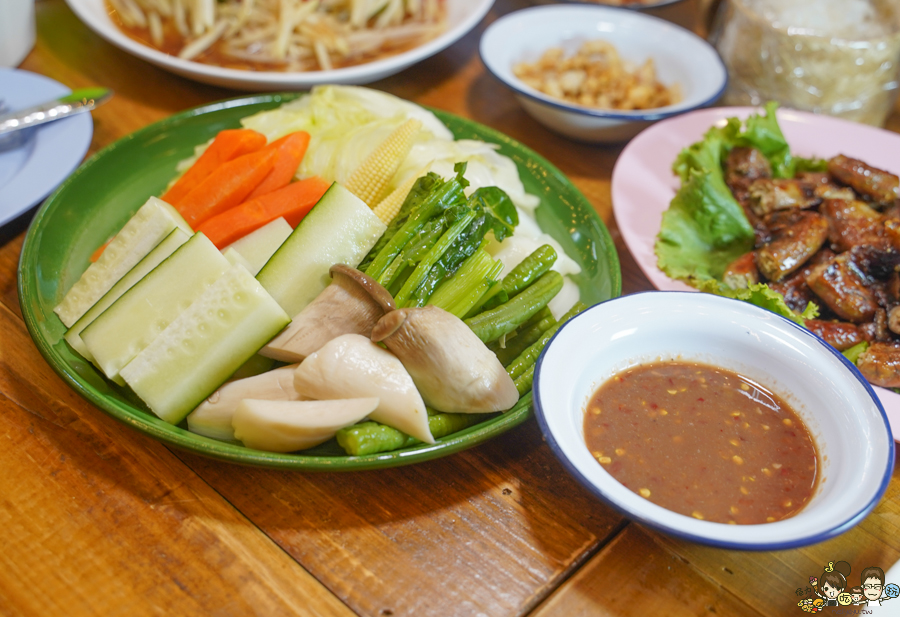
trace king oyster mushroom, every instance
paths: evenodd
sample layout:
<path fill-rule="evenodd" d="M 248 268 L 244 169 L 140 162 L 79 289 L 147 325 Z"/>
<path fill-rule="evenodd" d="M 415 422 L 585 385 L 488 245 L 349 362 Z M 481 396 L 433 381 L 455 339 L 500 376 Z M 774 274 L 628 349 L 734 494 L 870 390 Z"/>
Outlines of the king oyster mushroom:
<path fill-rule="evenodd" d="M 290 365 L 249 377 L 225 383 L 189 414 L 186 419 L 190 431 L 209 437 L 232 442 L 235 438 L 232 423 L 233 416 L 238 405 L 245 399 L 288 400 L 296 400 L 302 397 L 294 388 L 294 372 L 298 365 Z"/>
<path fill-rule="evenodd" d="M 294 317 L 290 325 L 258 352 L 264 356 L 286 362 L 299 362 L 332 339 L 343 334 L 354 333 L 369 336 L 373 327 L 384 314 L 396 308 L 393 298 L 382 286 L 369 276 L 358 270 L 343 264 L 336 264 L 329 269 L 333 280 L 316 298 Z"/>
<path fill-rule="evenodd" d="M 372 331 L 371 339 L 376 342 L 383 342 L 400 360 L 408 371 L 427 405 L 443 412 L 483 413 L 507 410 L 518 401 L 517 387 L 497 358 L 459 317 L 434 306 L 407 308 L 392 311 L 381 318 Z"/>
<path fill-rule="evenodd" d="M 355 424 L 371 413 L 379 403 L 378 398 L 355 398 L 323 401 L 312 400 L 298 401 L 244 400 L 238 405 L 233 417 L 234 436 L 248 447 L 271 452 L 290 452 L 310 448 L 329 440 L 342 428 Z"/>
<path fill-rule="evenodd" d="M 324 400 L 354 398 L 379 398 L 378 407 L 368 416 L 373 420 L 400 430 L 426 443 L 435 443 L 430 431 L 425 404 L 410 375 L 399 359 L 364 336 L 356 334 L 345 334 L 333 339 L 311 354 L 296 368 L 294 375 L 294 388 L 306 398 Z"/>

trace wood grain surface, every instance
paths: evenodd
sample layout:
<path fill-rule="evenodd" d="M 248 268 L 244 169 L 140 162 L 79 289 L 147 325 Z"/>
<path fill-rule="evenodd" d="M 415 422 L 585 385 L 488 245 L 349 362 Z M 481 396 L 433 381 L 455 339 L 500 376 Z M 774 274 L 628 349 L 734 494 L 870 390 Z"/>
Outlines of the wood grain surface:
<path fill-rule="evenodd" d="M 885 500 L 857 528 L 827 543 L 773 554 L 723 551 L 668 538 L 624 520 L 569 477 L 531 422 L 471 450 L 415 466 L 369 472 L 308 474 L 241 467 L 170 449 L 101 413 L 68 388 L 39 355 L 22 323 L 16 288 L 16 267 L 31 212 L 0 230 L 0 615 L 223 615 L 500 616 L 798 615 L 796 592 L 829 561 L 848 560 L 856 569 L 875 564 L 887 569 L 900 555 L 900 480 L 896 471 Z M 498 16 L 532 4 L 526 0 L 498 0 L 483 24 L 445 51 L 373 87 L 489 125 L 517 139 L 554 163 L 581 189 L 609 227 L 621 259 L 625 294 L 652 288 L 623 245 L 612 218 L 610 176 L 621 148 L 585 145 L 558 137 L 528 117 L 508 90 L 484 70 L 477 51 L 480 34 Z M 38 45 L 21 66 L 74 88 L 101 85 L 115 89 L 114 99 L 96 111 L 90 155 L 137 129 L 185 109 L 241 94 L 177 77 L 118 50 L 85 27 L 61 0 L 37 0 Z M 704 0 L 688 0 L 653 12 L 688 28 L 702 28 Z M 900 131 L 900 116 L 893 114 L 887 127 Z"/>

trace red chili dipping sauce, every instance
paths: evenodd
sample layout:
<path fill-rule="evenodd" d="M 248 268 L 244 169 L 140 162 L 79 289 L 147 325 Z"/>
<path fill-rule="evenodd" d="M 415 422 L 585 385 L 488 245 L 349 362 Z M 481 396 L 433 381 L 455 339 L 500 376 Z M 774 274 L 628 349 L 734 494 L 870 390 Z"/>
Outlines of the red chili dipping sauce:
<path fill-rule="evenodd" d="M 818 455 L 811 436 L 795 412 L 778 396 L 738 374 L 706 365 L 673 361 L 639 365 L 612 377 L 594 393 L 585 411 L 584 430 L 587 446 L 599 463 L 625 487 L 664 508 L 703 520 L 733 524 L 758 524 L 780 520 L 796 514 L 811 498 L 817 482 Z"/>

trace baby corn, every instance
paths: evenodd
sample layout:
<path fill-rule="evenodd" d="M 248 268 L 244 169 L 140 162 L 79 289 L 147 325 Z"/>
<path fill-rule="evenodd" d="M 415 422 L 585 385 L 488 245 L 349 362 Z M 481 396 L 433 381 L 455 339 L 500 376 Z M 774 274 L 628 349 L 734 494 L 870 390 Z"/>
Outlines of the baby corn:
<path fill-rule="evenodd" d="M 374 150 L 353 173 L 346 183 L 346 188 L 371 207 L 377 204 L 382 194 L 399 167 L 410 151 L 413 141 L 421 126 L 421 121 L 411 118 L 392 132 L 385 141 Z"/>

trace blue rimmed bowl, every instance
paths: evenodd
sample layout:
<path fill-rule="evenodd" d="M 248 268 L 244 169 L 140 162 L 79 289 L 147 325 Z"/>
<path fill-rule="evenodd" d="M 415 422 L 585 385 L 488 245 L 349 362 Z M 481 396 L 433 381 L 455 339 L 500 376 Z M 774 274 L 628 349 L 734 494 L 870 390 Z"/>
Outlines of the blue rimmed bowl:
<path fill-rule="evenodd" d="M 704 40 L 685 29 L 664 20 L 635 11 L 609 7 L 578 5 L 549 5 L 518 10 L 498 19 L 485 30 L 480 43 L 481 59 L 490 72 L 513 91 L 527 113 L 552 130 L 572 139 L 592 143 L 613 143 L 627 140 L 655 121 L 713 104 L 723 93 L 727 84 L 727 71 L 715 49 Z M 514 75 L 512 67 L 521 62 L 535 62 L 551 47 L 561 48 L 570 56 L 586 41 L 599 39 L 613 43 L 622 59 L 640 67 L 648 58 L 653 58 L 658 80 L 668 86 L 678 83 L 683 98 L 676 104 L 651 110 L 624 111 L 606 110 L 571 104 L 549 96 L 526 84 Z"/>
<path fill-rule="evenodd" d="M 598 304 L 570 320 L 553 338 L 536 365 L 533 394 L 536 417 L 549 445 L 568 470 L 593 493 L 631 519 L 665 533 L 717 547 L 748 550 L 780 550 L 821 542 L 853 528 L 874 508 L 886 490 L 894 465 L 894 444 L 886 414 L 869 384 L 839 352 L 799 325 L 753 305 L 708 294 L 688 292 L 650 292 L 626 296 Z M 787 402 L 802 419 L 818 448 L 819 477 L 813 497 L 794 517 L 759 525 L 731 525 L 704 521 L 670 511 L 632 492 L 613 478 L 590 453 L 585 443 L 583 425 L 586 405 L 597 388 L 614 375 L 635 365 L 666 360 L 697 362 L 733 371 L 766 387 Z"/>

